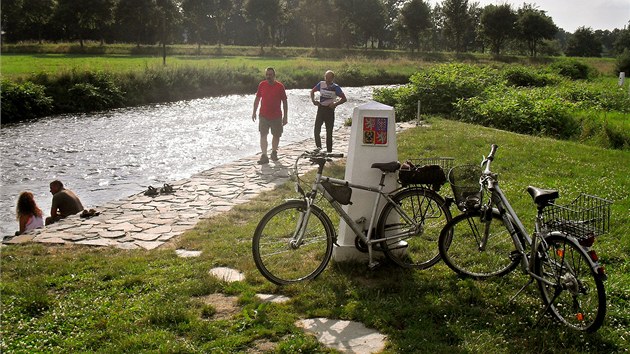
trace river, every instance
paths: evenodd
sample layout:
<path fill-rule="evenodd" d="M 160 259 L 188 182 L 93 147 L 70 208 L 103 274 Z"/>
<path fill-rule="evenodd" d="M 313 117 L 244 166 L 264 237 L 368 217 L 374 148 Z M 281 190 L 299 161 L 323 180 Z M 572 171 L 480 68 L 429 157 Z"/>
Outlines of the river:
<path fill-rule="evenodd" d="M 90 114 L 55 116 L 18 124 L 2 125 L 0 132 L 0 148 L 2 153 L 0 189 L 0 237 L 13 234 L 19 227 L 15 218 L 15 205 L 19 193 L 26 190 L 33 192 L 37 203 L 46 216 L 50 215 L 51 197 L 48 184 L 57 178 L 79 196 L 85 208 L 95 208 L 108 202 L 141 192 L 151 185 L 158 187 L 211 168 L 260 152 L 258 126 L 251 119 L 254 95 L 231 95 L 120 109 Z M 289 109 L 289 122 L 281 139 L 280 155 L 284 145 L 312 137 L 316 107 L 310 101 L 309 90 L 287 90 Z M 335 126 L 342 125 L 346 119 L 351 117 L 355 107 L 371 100 L 373 87 L 343 88 L 349 101 L 337 108 Z"/>

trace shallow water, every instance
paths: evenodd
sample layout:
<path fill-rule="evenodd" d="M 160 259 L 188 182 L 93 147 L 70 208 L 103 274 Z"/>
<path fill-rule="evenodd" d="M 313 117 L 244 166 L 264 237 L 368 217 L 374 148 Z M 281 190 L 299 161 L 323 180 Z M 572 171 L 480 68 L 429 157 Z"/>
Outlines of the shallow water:
<path fill-rule="evenodd" d="M 85 208 L 95 207 L 143 191 L 150 185 L 157 186 L 186 178 L 198 172 L 260 152 L 257 124 L 251 121 L 254 95 L 232 95 L 227 96 L 192 100 L 114 110 L 92 114 L 55 116 L 31 122 L 2 126 L 0 130 L 0 148 L 2 152 L 0 191 L 0 237 L 13 234 L 18 228 L 15 218 L 15 203 L 20 192 L 28 190 L 34 193 L 36 201 L 46 216 L 50 215 L 51 197 L 48 184 L 55 179 L 61 180 L 67 188 L 78 194 Z M 312 137 L 316 107 L 310 103 L 309 90 L 288 90 L 289 122 L 281 139 L 280 155 L 284 145 Z M 371 100 L 373 87 L 343 88 L 349 101 L 337 108 L 335 125 L 340 126 L 351 116 L 355 107 Z"/>

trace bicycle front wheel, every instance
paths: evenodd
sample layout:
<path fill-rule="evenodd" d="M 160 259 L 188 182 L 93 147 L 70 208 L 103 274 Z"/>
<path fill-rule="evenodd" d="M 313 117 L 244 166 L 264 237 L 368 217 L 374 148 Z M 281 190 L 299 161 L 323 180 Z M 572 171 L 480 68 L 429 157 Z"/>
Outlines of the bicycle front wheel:
<path fill-rule="evenodd" d="M 515 269 L 520 259 L 513 241 L 500 215 L 494 211 L 488 221 L 479 211 L 459 215 L 454 218 L 445 226 L 440 235 L 439 244 L 440 254 L 443 260 L 452 270 L 461 275 L 479 279 L 505 275 Z"/>
<path fill-rule="evenodd" d="M 311 206 L 309 216 L 306 216 L 307 209 L 305 201 L 293 200 L 280 205 L 269 211 L 260 221 L 255 231 L 252 243 L 253 258 L 258 269 L 265 278 L 279 286 L 315 278 L 325 269 L 332 255 L 334 239 L 334 231 L 331 221 L 323 211 L 315 206 Z"/>
<path fill-rule="evenodd" d="M 426 269 L 437 263 L 440 258 L 437 243 L 441 229 L 451 220 L 451 214 L 443 198 L 433 191 L 420 188 L 412 188 L 401 191 L 392 197 L 395 204 L 388 203 L 382 211 L 377 224 L 377 237 L 388 239 L 381 243 L 385 255 L 399 266 L 407 268 Z"/>
<path fill-rule="evenodd" d="M 545 242 L 539 245 L 535 263 L 535 273 L 544 280 L 538 280 L 539 288 L 545 305 L 555 318 L 573 329 L 589 332 L 595 332 L 603 323 L 606 312 L 606 297 L 602 277 L 592 269 L 590 257 L 578 243 L 561 235 L 552 235 L 545 238 Z"/>

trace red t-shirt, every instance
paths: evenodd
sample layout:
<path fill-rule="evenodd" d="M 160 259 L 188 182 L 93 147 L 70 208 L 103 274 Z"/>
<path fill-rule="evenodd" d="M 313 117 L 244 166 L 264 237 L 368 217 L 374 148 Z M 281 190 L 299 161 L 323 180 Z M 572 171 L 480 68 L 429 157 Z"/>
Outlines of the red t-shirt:
<path fill-rule="evenodd" d="M 268 81 L 264 80 L 259 84 L 256 96 L 261 97 L 260 116 L 261 116 L 267 119 L 278 119 L 282 118 L 282 114 L 281 105 L 282 101 L 287 99 L 284 85 L 278 81 L 275 81 L 273 85 L 270 85 Z"/>

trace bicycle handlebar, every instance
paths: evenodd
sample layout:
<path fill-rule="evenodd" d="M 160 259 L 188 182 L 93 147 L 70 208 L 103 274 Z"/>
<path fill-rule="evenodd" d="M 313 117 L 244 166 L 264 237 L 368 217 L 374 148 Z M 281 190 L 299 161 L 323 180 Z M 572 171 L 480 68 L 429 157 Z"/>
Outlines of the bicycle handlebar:
<path fill-rule="evenodd" d="M 488 156 L 483 159 L 482 163 L 481 164 L 483 168 L 485 164 L 484 174 L 486 174 L 490 173 L 490 167 L 491 163 L 494 159 L 496 152 L 498 149 L 498 145 L 492 143 L 490 152 Z"/>

